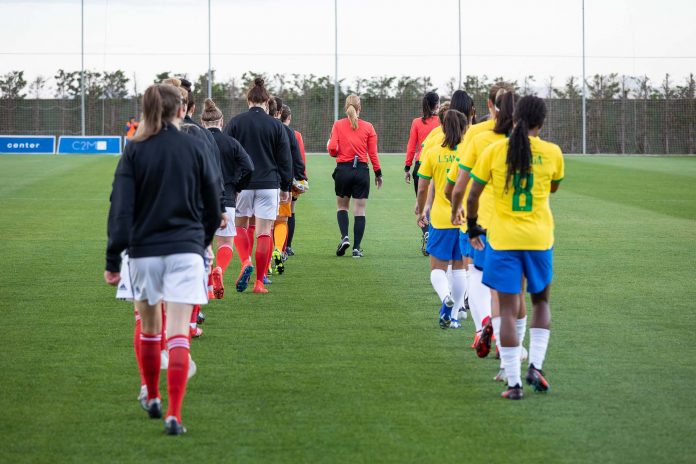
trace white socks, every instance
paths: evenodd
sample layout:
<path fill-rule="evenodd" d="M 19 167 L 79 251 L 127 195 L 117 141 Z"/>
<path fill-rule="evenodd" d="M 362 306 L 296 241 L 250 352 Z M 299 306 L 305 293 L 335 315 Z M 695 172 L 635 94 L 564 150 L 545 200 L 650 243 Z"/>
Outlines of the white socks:
<path fill-rule="evenodd" d="M 482 320 L 491 315 L 491 293 L 489 288 L 482 283 L 482 271 L 472 267 L 469 272 L 469 303 L 471 312 L 476 328 L 477 332 L 481 330 Z"/>
<path fill-rule="evenodd" d="M 500 347 L 501 364 L 506 374 L 509 387 L 514 387 L 516 384 L 522 386 L 521 377 L 521 362 L 520 358 L 521 350 L 521 346 L 519 345 L 514 347 Z"/>
<path fill-rule="evenodd" d="M 518 319 L 516 321 L 516 332 L 520 347 L 524 345 L 523 344 L 525 338 L 526 330 L 527 316 L 522 317 L 524 318 Z"/>
<path fill-rule="evenodd" d="M 496 345 L 499 351 L 499 353 L 501 348 L 500 339 L 500 332 L 501 320 L 500 316 L 496 316 L 491 318 L 491 325 L 492 323 L 494 338 L 495 336 Z M 501 368 L 503 368 L 502 361 L 502 355 L 501 358 Z"/>
<path fill-rule="evenodd" d="M 530 328 L 529 363 L 534 365 L 535 368 L 541 370 L 543 365 L 548 345 L 550 334 L 550 330 L 538 328 Z"/>
<path fill-rule="evenodd" d="M 445 270 L 435 269 L 431 271 L 430 277 L 431 283 L 434 289 L 438 295 L 440 302 L 444 302 L 445 298 L 450 294 L 449 285 Z"/>
<path fill-rule="evenodd" d="M 467 271 L 463 269 L 457 269 L 452 271 L 452 298 L 455 304 L 452 309 L 451 318 L 457 320 L 459 319 L 458 315 L 459 309 L 463 306 L 464 296 L 466 288 L 466 279 Z"/>

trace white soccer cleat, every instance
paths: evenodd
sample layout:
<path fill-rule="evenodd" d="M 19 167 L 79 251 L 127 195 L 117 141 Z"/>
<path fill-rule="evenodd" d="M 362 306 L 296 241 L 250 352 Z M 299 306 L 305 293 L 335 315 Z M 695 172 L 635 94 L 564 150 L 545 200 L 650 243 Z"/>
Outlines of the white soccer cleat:
<path fill-rule="evenodd" d="M 468 313 L 462 308 L 460 308 L 458 314 L 458 319 L 461 320 L 466 320 L 468 317 Z"/>
<path fill-rule="evenodd" d="M 138 400 L 142 408 L 147 411 L 148 409 L 148 390 L 146 385 L 142 385 L 138 396 Z"/>

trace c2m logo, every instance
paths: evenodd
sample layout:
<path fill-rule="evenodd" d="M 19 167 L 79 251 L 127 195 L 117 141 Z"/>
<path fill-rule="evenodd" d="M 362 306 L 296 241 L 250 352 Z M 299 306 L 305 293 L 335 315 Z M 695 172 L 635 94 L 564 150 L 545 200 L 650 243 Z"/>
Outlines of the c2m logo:
<path fill-rule="evenodd" d="M 97 151 L 105 151 L 108 149 L 108 145 L 107 141 L 103 140 L 92 141 L 82 140 L 75 140 L 72 144 L 72 149 L 77 152 L 82 152 L 91 153 Z"/>

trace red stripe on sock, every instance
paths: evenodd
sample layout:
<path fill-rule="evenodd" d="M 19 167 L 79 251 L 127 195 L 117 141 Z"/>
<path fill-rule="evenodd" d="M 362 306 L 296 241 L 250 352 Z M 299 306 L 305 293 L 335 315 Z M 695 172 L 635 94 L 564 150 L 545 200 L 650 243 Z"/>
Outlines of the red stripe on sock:
<path fill-rule="evenodd" d="M 189 364 L 189 358 L 188 337 L 180 335 L 171 338 L 167 341 L 170 347 L 169 352 L 169 366 L 167 372 L 168 408 L 166 416 L 175 416 L 181 423 L 181 411 L 184 397 L 186 392 Z"/>

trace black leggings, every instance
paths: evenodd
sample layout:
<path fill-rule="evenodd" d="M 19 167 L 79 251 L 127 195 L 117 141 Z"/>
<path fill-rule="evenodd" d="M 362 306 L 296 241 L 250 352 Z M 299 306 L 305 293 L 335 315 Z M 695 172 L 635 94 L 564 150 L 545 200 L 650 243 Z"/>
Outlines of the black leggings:
<path fill-rule="evenodd" d="M 414 189 L 417 196 L 418 188 L 418 180 L 419 182 L 418 172 L 420 164 L 420 162 L 416 161 L 414 165 L 413 174 L 412 174 Z"/>

